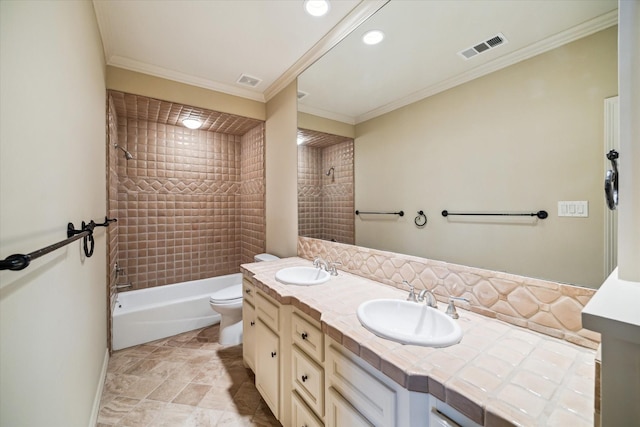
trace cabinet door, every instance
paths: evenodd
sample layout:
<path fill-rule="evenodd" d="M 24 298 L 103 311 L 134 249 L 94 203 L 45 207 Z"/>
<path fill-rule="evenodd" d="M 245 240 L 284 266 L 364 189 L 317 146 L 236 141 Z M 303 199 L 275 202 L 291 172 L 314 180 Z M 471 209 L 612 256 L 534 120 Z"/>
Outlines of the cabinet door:
<path fill-rule="evenodd" d="M 374 424 L 369 423 L 363 415 L 361 414 L 354 408 L 332 387 L 329 387 L 326 399 L 327 404 L 326 417 L 326 427 L 370 427 Z"/>
<path fill-rule="evenodd" d="M 254 307 L 246 301 L 244 301 L 242 309 L 243 329 L 243 358 L 246 365 L 255 373 L 255 364 L 256 332 L 255 334 L 256 326 L 256 316 Z"/>
<path fill-rule="evenodd" d="M 255 361 L 256 387 L 268 405 L 275 417 L 279 419 L 279 379 L 280 375 L 279 362 L 280 355 L 279 350 L 279 337 L 259 319 L 256 322 L 256 335 L 255 339 L 256 345 Z"/>

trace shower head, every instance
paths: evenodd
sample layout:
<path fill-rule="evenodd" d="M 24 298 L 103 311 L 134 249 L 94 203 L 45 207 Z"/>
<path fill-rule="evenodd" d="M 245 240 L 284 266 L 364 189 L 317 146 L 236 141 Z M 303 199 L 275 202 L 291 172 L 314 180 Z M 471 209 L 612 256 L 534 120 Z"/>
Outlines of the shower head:
<path fill-rule="evenodd" d="M 333 166 L 331 167 L 330 167 L 329 171 L 324 175 L 329 176 L 331 175 L 331 174 L 335 172 L 335 170 Z"/>
<path fill-rule="evenodd" d="M 124 156 L 126 160 L 130 160 L 134 158 L 132 154 L 129 151 L 122 147 L 117 144 L 114 144 L 114 147 L 118 149 L 120 149 L 124 152 Z"/>

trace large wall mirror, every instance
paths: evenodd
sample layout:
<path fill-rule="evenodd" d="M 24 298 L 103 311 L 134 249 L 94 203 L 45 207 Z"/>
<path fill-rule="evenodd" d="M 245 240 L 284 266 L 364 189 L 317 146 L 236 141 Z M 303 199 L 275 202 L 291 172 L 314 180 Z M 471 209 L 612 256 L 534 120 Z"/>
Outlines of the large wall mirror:
<path fill-rule="evenodd" d="M 605 99 L 617 96 L 617 4 L 616 0 L 570 1 L 391 1 L 298 77 L 299 133 L 319 132 L 352 143 L 353 199 L 349 219 L 354 229 L 353 244 L 449 262 L 597 288 L 612 267 L 605 264 L 607 215 L 603 196 L 605 112 Z M 546 219 L 530 216 L 442 216 L 442 210 L 457 213 L 532 213 L 544 210 L 549 213 Z M 385 36 L 378 45 L 363 44 L 363 36 L 372 30 L 381 30 Z M 323 163 L 320 156 L 315 178 L 329 180 L 333 164 Z M 354 211 L 404 212 L 404 216 L 389 214 L 354 215 Z M 300 216 L 300 234 L 309 236 L 306 217 Z M 419 210 L 426 214 L 427 225 L 415 224 Z"/>

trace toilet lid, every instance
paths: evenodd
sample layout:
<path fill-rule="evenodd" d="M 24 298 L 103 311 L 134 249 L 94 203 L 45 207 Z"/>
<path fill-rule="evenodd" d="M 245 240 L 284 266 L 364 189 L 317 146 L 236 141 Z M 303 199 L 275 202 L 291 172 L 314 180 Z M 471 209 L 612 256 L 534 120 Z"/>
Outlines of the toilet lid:
<path fill-rule="evenodd" d="M 236 284 L 238 285 L 233 285 L 222 289 L 217 291 L 210 295 L 210 301 L 220 301 L 227 302 L 232 300 L 241 299 L 242 297 L 242 284 Z"/>

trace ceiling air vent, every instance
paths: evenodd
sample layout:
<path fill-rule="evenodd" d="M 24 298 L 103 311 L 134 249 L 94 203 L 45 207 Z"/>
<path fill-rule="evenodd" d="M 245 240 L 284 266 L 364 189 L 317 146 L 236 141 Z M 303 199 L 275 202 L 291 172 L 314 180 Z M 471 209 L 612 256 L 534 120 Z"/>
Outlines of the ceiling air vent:
<path fill-rule="evenodd" d="M 507 43 L 506 39 L 502 33 L 499 33 L 494 36 L 469 48 L 464 49 L 457 53 L 466 60 L 470 59 L 475 56 Z"/>
<path fill-rule="evenodd" d="M 237 83 L 247 86 L 251 87 L 255 87 L 260 84 L 262 80 L 251 76 L 243 73 L 237 81 Z"/>

